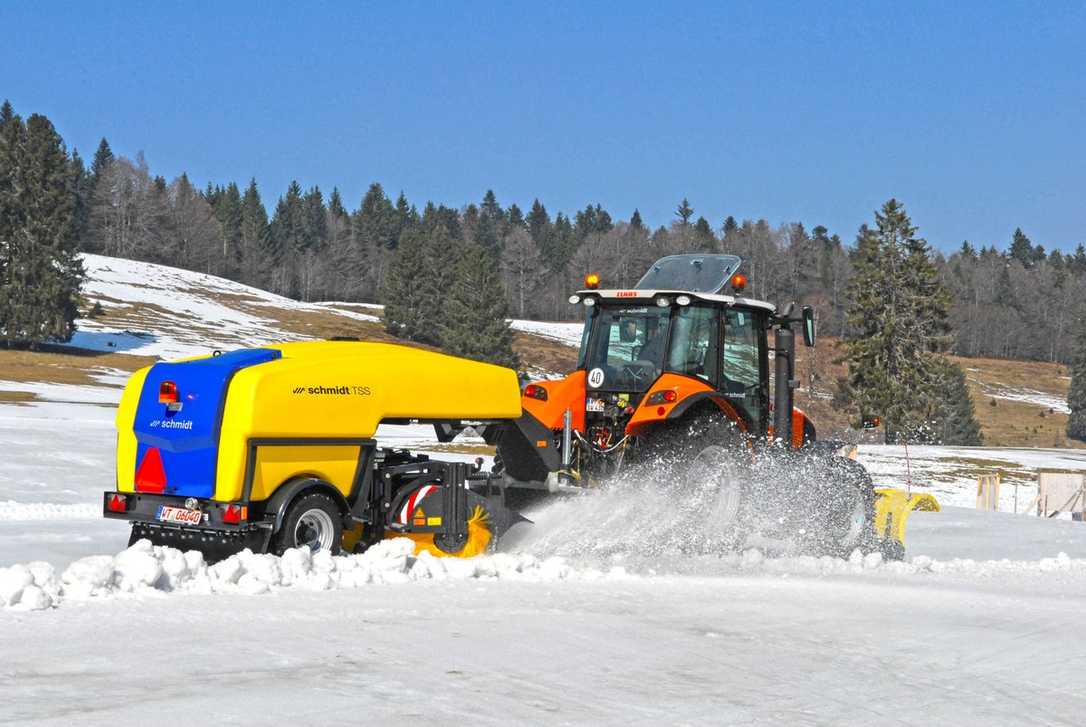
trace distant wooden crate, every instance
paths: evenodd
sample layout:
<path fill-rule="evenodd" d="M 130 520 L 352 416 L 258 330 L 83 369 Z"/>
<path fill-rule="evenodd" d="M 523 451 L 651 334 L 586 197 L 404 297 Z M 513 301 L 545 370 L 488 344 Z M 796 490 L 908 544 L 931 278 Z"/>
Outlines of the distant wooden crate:
<path fill-rule="evenodd" d="M 1075 520 L 1082 520 L 1086 510 L 1086 473 L 1061 471 L 1039 470 L 1038 475 L 1038 494 L 1035 502 L 1038 516 L 1051 517 L 1063 512 L 1070 512 Z"/>
<path fill-rule="evenodd" d="M 978 510 L 993 511 L 999 511 L 999 498 L 1001 477 L 998 473 L 993 475 L 983 475 L 978 478 L 977 483 L 977 502 L 976 506 Z"/>

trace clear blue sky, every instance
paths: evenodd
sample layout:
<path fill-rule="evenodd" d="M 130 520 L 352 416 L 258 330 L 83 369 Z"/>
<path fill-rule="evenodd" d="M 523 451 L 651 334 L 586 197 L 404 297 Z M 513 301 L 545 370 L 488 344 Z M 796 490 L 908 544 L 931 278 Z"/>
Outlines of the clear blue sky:
<path fill-rule="evenodd" d="M 500 202 L 527 205 L 538 195 L 552 213 L 599 201 L 616 217 L 627 218 L 636 206 L 651 225 L 666 224 L 683 196 L 717 228 L 727 214 L 825 225 L 848 241 L 884 199 L 898 196 L 932 244 L 950 250 L 964 239 L 1004 246 L 1017 225 L 1050 250 L 1086 241 L 1086 3 L 755 3 L 610 4 L 386 3 L 8 2 L 0 6 L 0 91 L 21 113 L 44 112 L 87 158 L 103 134 L 123 156 L 144 151 L 153 171 L 170 178 L 186 170 L 197 184 L 257 178 L 269 208 L 292 178 L 327 191 L 337 185 L 352 209 L 372 179 L 420 204 L 428 198 L 459 206 L 494 188 Z"/>

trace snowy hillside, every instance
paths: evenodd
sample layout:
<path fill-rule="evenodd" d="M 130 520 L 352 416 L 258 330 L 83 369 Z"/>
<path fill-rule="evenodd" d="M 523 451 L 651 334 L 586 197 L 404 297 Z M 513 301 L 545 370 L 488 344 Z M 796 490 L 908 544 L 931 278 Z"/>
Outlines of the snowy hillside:
<path fill-rule="evenodd" d="M 80 319 L 70 345 L 93 350 L 123 352 L 137 355 L 173 358 L 204 354 L 213 349 L 312 338 L 283 321 L 292 317 L 328 319 L 333 326 L 338 318 L 345 332 L 356 329 L 355 322 L 374 324 L 380 319 L 362 305 L 303 303 L 225 279 L 161 265 L 95 255 L 83 255 L 87 278 L 83 292 L 89 303 L 98 302 L 106 312 L 101 318 Z"/>

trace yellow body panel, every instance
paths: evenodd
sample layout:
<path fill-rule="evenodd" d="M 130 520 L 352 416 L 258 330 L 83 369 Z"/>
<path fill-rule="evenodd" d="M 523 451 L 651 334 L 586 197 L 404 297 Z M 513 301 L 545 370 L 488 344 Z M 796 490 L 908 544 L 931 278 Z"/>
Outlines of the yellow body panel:
<path fill-rule="evenodd" d="M 514 370 L 401 345 L 363 342 L 315 341 L 263 346 L 281 351 L 283 358 L 237 370 L 229 382 L 220 430 L 214 499 L 233 502 L 242 496 L 250 439 L 372 439 L 380 422 L 393 419 L 452 420 L 488 420 L 517 419 L 521 414 L 521 393 Z M 297 446 L 288 446 L 260 447 L 258 453 L 260 469 L 258 489 L 254 480 L 253 500 L 269 496 L 279 484 L 296 476 L 312 475 L 325 479 L 345 493 L 350 491 L 359 446 Z M 117 416 L 119 487 L 132 491 L 136 441 L 131 429 L 147 369 L 135 373 L 126 387 Z"/>
<path fill-rule="evenodd" d="M 251 500 L 264 500 L 271 496 L 280 484 L 302 474 L 318 478 L 330 484 L 346 497 L 350 494 L 355 479 L 361 446 L 308 446 L 304 445 L 276 446 L 264 445 L 257 448 Z M 226 500 L 239 498 L 230 498 L 224 488 L 222 492 L 216 492 L 217 499 Z"/>
<path fill-rule="evenodd" d="M 136 371 L 129 379 L 122 394 L 115 418 L 115 423 L 117 430 L 116 477 L 117 489 L 122 492 L 134 492 L 134 480 L 136 463 L 137 441 L 133 429 L 134 421 L 141 390 L 150 367 L 146 367 Z"/>
<path fill-rule="evenodd" d="M 903 545 L 905 544 L 906 523 L 910 514 L 914 511 L 925 511 L 938 512 L 941 508 L 935 497 L 926 493 L 916 493 L 910 494 L 903 490 L 891 488 L 876 488 L 875 492 L 878 496 L 876 503 L 875 531 L 878 536 L 884 538 L 892 538 Z"/>

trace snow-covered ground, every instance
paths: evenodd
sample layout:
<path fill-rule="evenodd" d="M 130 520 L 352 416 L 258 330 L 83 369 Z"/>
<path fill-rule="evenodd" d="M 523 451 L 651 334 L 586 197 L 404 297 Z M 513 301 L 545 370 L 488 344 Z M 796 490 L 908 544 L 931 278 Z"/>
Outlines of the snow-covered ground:
<path fill-rule="evenodd" d="M 458 719 L 480 724 L 534 723 L 1005 724 L 1077 724 L 1086 706 L 1086 642 L 1079 638 L 1086 601 L 1086 525 L 954 508 L 911 517 L 908 563 L 770 556 L 753 549 L 740 554 L 688 556 L 655 546 L 636 517 L 614 517 L 653 507 L 639 498 L 566 500 L 530 513 L 536 523 L 510 535 L 503 553 L 470 561 L 416 560 L 391 541 L 360 557 L 243 556 L 209 568 L 196 556 L 140 547 L 124 552 L 126 528 L 98 516 L 100 491 L 113 486 L 113 412 L 96 387 L 65 387 L 37 392 L 45 401 L 0 407 L 0 597 L 0 613 L 0 723 L 31 724 L 260 723 L 275 720 L 406 722 Z M 428 427 L 382 428 L 381 439 L 396 446 L 434 446 Z M 1054 462 L 1067 453 L 983 450 L 985 460 L 1004 459 L 1028 467 Z M 860 454 L 893 475 L 892 452 L 862 449 Z M 915 452 L 937 465 L 939 450 Z"/>
<path fill-rule="evenodd" d="M 355 557 L 240 556 L 208 568 L 198 556 L 138 545 L 128 551 L 126 526 L 100 517 L 101 491 L 113 488 L 114 409 L 125 374 L 103 369 L 94 374 L 98 386 L 0 382 L 0 391 L 31 392 L 37 400 L 0 408 L 0 724 L 166 724 L 366 721 L 381 724 L 458 720 L 481 724 L 1081 724 L 1086 708 L 1086 646 L 1081 625 L 1086 606 L 1086 524 L 972 510 L 977 474 L 998 471 L 1004 475 L 1003 506 L 1009 512 L 1014 482 L 1020 483 L 1019 511 L 1029 502 L 1036 468 L 1086 469 L 1086 455 L 1070 450 L 911 447 L 907 466 L 902 448 L 861 445 L 858 455 L 878 483 L 935 492 L 945 507 L 941 513 L 917 513 L 910 518 L 908 563 L 767 555 L 760 551 L 690 556 L 677 551 L 652 523 L 667 506 L 636 491 L 615 490 L 592 498 L 567 499 L 530 511 L 534 526 L 520 526 L 503 542 L 503 552 L 466 562 L 413 557 L 395 540 Z M 166 305 L 194 321 L 173 318 L 126 333 L 82 320 L 77 346 L 169 357 L 202 353 L 228 339 L 246 346 L 289 338 L 259 308 L 309 306 L 366 322 L 380 314 L 373 306 L 339 303 L 304 304 L 185 271 L 88 255 L 91 297 L 111 305 Z M 381 427 L 382 444 L 439 452 L 430 426 Z M 577 346 L 581 325 L 513 321 L 517 329 Z M 468 436 L 439 456 L 473 459 L 482 449 Z M 239 294 L 247 298 L 245 313 L 231 302 Z"/>
<path fill-rule="evenodd" d="M 582 322 L 555 322 L 520 320 L 510 320 L 510 325 L 513 329 L 535 335 L 574 347 L 579 347 L 584 327 Z"/>
<path fill-rule="evenodd" d="M 907 488 L 911 485 L 915 490 L 934 493 L 944 504 L 963 507 L 975 507 L 977 477 L 982 474 L 1000 474 L 1002 479 L 1000 491 L 1000 511 L 1015 512 L 1024 512 L 1037 495 L 1037 470 L 1044 469 L 1072 471 L 1086 470 L 1086 450 L 1062 449 L 921 446 L 881 445 L 862 445 L 858 446 L 858 460 L 868 469 L 877 485 Z"/>

